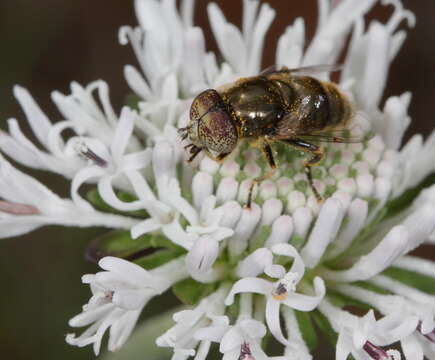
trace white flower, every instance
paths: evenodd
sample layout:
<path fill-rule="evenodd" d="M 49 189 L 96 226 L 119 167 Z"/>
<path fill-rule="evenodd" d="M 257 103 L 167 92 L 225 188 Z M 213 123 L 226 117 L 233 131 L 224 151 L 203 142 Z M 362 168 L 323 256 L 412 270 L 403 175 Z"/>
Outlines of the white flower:
<path fill-rule="evenodd" d="M 73 334 L 68 334 L 66 340 L 69 344 L 82 347 L 93 343 L 95 355 L 99 354 L 102 338 L 106 331 L 110 326 L 110 332 L 108 348 L 111 352 L 119 349 L 126 341 L 130 335 L 143 308 L 151 298 L 164 292 L 174 284 L 187 276 L 183 265 L 184 259 L 177 259 L 151 271 L 147 271 L 137 265 L 122 259 L 111 257 L 105 257 L 99 261 L 99 266 L 105 271 L 92 275 L 83 275 L 82 282 L 90 285 L 93 295 L 87 304 L 83 306 L 83 312 L 70 320 L 70 326 L 77 327 L 90 326 L 78 338 Z"/>
<path fill-rule="evenodd" d="M 262 4 L 258 12 L 259 1 L 245 1 L 244 2 L 243 32 L 233 25 L 227 22 L 223 14 L 216 3 L 211 3 L 208 7 L 208 12 L 211 26 L 220 50 L 224 58 L 239 76 L 247 76 L 260 73 L 261 57 L 265 35 L 275 16 L 275 11 L 271 9 L 268 4 Z"/>
<path fill-rule="evenodd" d="M 379 310 L 382 314 L 401 317 L 403 323 L 409 323 L 411 327 L 414 326 L 414 331 L 406 337 L 401 339 L 402 349 L 407 359 L 423 360 L 424 355 L 430 358 L 433 353 L 434 347 L 432 343 L 435 339 L 433 335 L 435 332 L 435 301 L 422 303 L 411 300 L 395 295 L 383 295 L 360 287 L 349 285 L 339 285 L 335 288 L 341 292 L 358 300 L 368 304 Z M 402 260 L 409 259 L 408 264 L 423 261 L 424 265 L 424 260 L 408 258 Z"/>
<path fill-rule="evenodd" d="M 30 95 L 26 89 L 15 85 L 14 90 L 14 94 L 26 114 L 27 120 L 32 130 L 39 141 L 47 151 L 43 151 L 39 149 L 22 133 L 18 121 L 15 119 L 8 120 L 9 133 L 0 131 L 0 148 L 2 152 L 21 164 L 31 167 L 52 171 L 68 178 L 72 178 L 77 171 L 85 165 L 85 161 L 79 157 L 73 147 L 74 139 L 72 139 L 66 143 L 61 139 L 61 133 L 65 129 L 74 125 L 68 121 L 56 123 L 54 126 L 49 120 Z"/>
<path fill-rule="evenodd" d="M 234 296 L 239 293 L 256 293 L 265 295 L 267 300 L 265 312 L 267 324 L 271 332 L 277 340 L 285 345 L 289 342 L 283 336 L 280 324 L 280 305 L 283 304 L 291 308 L 303 311 L 312 311 L 319 303 L 325 294 L 325 286 L 323 280 L 317 277 L 314 280 L 314 296 L 296 293 L 296 286 L 302 278 L 305 271 L 305 267 L 301 258 L 295 249 L 290 244 L 277 244 L 271 250 L 277 255 L 289 256 L 293 258 L 293 263 L 289 271 L 280 279 L 276 282 L 273 282 L 259 278 L 255 278 L 249 277 L 241 279 L 234 284 L 225 302 L 226 305 L 231 305 L 234 301 Z"/>
<path fill-rule="evenodd" d="M 205 340 L 220 343 L 220 351 L 223 355 L 223 359 L 228 360 L 235 360 L 242 359 L 247 360 L 251 358 L 258 360 L 264 360 L 268 358 L 261 348 L 260 344 L 261 340 L 266 334 L 266 328 L 261 322 L 250 319 L 241 320 L 234 325 L 230 327 L 228 317 L 223 316 L 213 319 L 212 326 L 200 329 L 195 333 L 195 337 L 199 340 Z"/>
<path fill-rule="evenodd" d="M 221 89 L 239 77 L 259 75 L 265 37 L 276 12 L 257 0 L 243 0 L 244 11 L 241 29 L 230 23 L 215 2 L 207 6 L 210 23 L 221 54 L 207 53 L 203 31 L 194 25 L 195 0 L 182 0 L 178 12 L 176 0 L 135 0 L 139 27 L 121 27 L 118 38 L 122 44 L 131 43 L 140 67 L 126 66 L 123 74 L 138 100 L 134 110 L 125 105 L 119 116 L 110 105 L 108 85 L 100 80 L 83 87 L 73 82 L 69 96 L 54 92 L 52 98 L 64 119 L 52 124 L 24 88 L 17 87 L 13 90 L 42 149 L 23 136 L 17 120 L 10 119 L 8 132 L 0 132 L 0 152 L 22 165 L 61 174 L 71 182 L 71 199 L 62 199 L 0 157 L 0 237 L 20 235 L 43 225 L 102 226 L 126 230 L 137 243 L 116 244 L 127 248 L 147 244 L 134 255 L 146 255 L 148 247 L 159 247 L 167 263 L 148 271 L 119 259 L 105 258 L 100 264 L 108 271 L 83 278 L 93 288 L 94 296 L 81 314 L 72 320 L 72 325 L 91 325 L 80 337 L 68 336 L 68 341 L 81 346 L 92 343 L 98 349 L 104 331 L 111 326 L 109 349 L 113 350 L 123 345 L 147 301 L 186 277 L 195 284 L 183 283 L 184 298 L 195 302 L 195 307 L 175 314 L 176 325 L 158 339 L 158 345 L 174 348 L 174 360 L 195 356 L 196 360 L 206 359 L 212 342 L 219 342 L 225 358 L 268 359 L 259 342 L 266 331 L 284 344 L 282 359 L 311 360 L 307 323 L 320 321 L 319 310 L 340 338 L 337 350 L 339 360 L 352 353 L 356 359 L 399 357 L 379 347 L 399 340 L 407 358 L 434 357 L 434 296 L 419 288 L 419 279 L 435 279 L 435 263 L 406 256 L 423 243 L 435 241 L 435 185 L 411 190 L 435 170 L 435 132 L 426 138 L 416 134 L 401 148 L 402 139 L 411 119 L 407 116 L 412 94 L 406 92 L 381 102 L 389 67 L 406 38 L 406 30 L 398 30 L 403 20 L 412 28 L 416 19 L 398 0 L 383 0 L 380 4 L 393 6 L 393 13 L 384 24 L 364 17 L 377 4 L 377 0 L 319 0 L 319 22 L 312 42 L 305 43 L 305 21 L 298 17 L 277 41 L 276 66 L 309 67 L 300 72 L 330 82 L 330 72 L 320 64 L 337 64 L 350 38 L 338 84 L 356 107 L 351 131 L 377 133 L 369 141 L 347 144 L 324 144 L 326 158 L 313 169 L 314 185 L 325 201 L 321 205 L 310 189 L 299 152 L 272 143 L 279 165 L 275 175 L 257 185 L 252 194 L 252 207 L 245 207 L 253 180 L 269 171 L 259 150 L 242 142 L 221 164 L 201 154 L 190 165 L 185 161 L 190 155 L 176 129 L 187 125 L 192 98 L 207 88 Z M 361 320 L 345 310 L 348 305 L 375 309 L 385 316 L 376 322 L 371 311 Z M 97 190 L 86 201 L 79 192 L 85 183 Z M 390 274 L 398 268 L 418 280 L 414 283 Z M 287 327 L 284 336 L 280 320 Z"/>
<path fill-rule="evenodd" d="M 311 360 L 312 357 L 306 344 L 302 336 L 300 326 L 296 318 L 295 313 L 292 309 L 286 307 L 283 311 L 284 320 L 285 320 L 288 337 L 288 343 L 285 349 L 285 353 L 283 359 L 287 359 L 285 356 L 294 358 L 296 360 Z"/>
<path fill-rule="evenodd" d="M 78 153 L 90 159 L 92 164 L 83 168 L 77 172 L 72 181 L 71 188 L 71 197 L 76 203 L 84 208 L 91 208 L 91 206 L 79 196 L 78 189 L 84 182 L 97 181 L 99 194 L 106 203 L 114 207 L 124 211 L 141 209 L 143 206 L 140 201 L 126 204 L 118 199 L 115 193 L 113 186 L 113 182 L 125 180 L 119 176 L 127 172 L 140 170 L 148 166 L 151 159 L 151 149 L 146 149 L 141 151 L 125 154 L 132 136 L 136 114 L 128 108 L 124 107 L 121 113 L 119 121 L 114 132 L 112 142 L 109 149 L 102 143 L 94 143 L 92 147 L 84 140 L 76 145 Z M 118 187 L 123 187 L 119 183 Z"/>
<path fill-rule="evenodd" d="M 340 333 L 337 342 L 336 360 L 346 360 L 350 353 L 357 359 L 364 359 L 368 358 L 372 359 L 397 360 L 401 359 L 400 353 L 395 350 L 389 350 L 385 351 L 379 347 L 388 345 L 405 338 L 413 332 L 418 323 L 416 318 L 411 322 L 402 323 L 400 320 L 400 314 L 391 315 L 376 321 L 373 310 L 370 310 L 364 317 L 359 318 L 335 307 L 326 301 L 324 301 L 320 304 L 319 308 L 327 317 L 336 331 Z"/>
<path fill-rule="evenodd" d="M 163 347 L 172 347 L 174 350 L 173 360 L 178 360 L 185 359 L 196 354 L 195 347 L 201 342 L 199 353 L 206 352 L 200 357 L 205 359 L 210 346 L 210 341 L 205 339 L 197 339 L 195 336 L 196 331 L 211 324 L 211 319 L 221 316 L 225 312 L 225 307 L 223 301 L 228 292 L 228 286 L 222 286 L 218 291 L 201 300 L 200 304 L 193 310 L 184 310 L 174 314 L 173 318 L 177 324 L 156 340 L 157 345 Z"/>
<path fill-rule="evenodd" d="M 112 228 L 129 229 L 137 223 L 136 219 L 126 216 L 103 213 L 92 209 L 84 210 L 69 199 L 62 199 L 37 180 L 15 168 L 0 155 L 0 198 L 2 199 L 0 209 L 0 236 L 4 238 L 16 236 L 23 234 L 43 226 L 53 224 L 67 226 L 84 227 L 101 226 Z"/>

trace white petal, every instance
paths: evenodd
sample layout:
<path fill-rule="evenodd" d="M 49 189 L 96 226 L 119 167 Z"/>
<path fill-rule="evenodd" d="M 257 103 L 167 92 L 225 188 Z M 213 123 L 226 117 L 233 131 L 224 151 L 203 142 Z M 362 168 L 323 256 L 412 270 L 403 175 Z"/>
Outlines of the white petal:
<path fill-rule="evenodd" d="M 71 186 L 71 197 L 74 202 L 79 206 L 85 210 L 89 211 L 93 210 L 92 206 L 79 195 L 78 190 L 82 184 L 86 183 L 92 179 L 98 178 L 104 175 L 105 171 L 101 168 L 97 166 L 91 166 L 82 169 L 75 175 L 72 181 Z"/>
<path fill-rule="evenodd" d="M 336 360 L 344 360 L 348 359 L 348 355 L 350 354 L 352 350 L 352 346 L 348 340 L 346 334 L 345 336 L 344 332 L 340 332 L 339 334 L 337 343 L 336 348 Z"/>
<path fill-rule="evenodd" d="M 266 321 L 269 329 L 273 336 L 280 342 L 284 345 L 288 345 L 288 340 L 284 338 L 281 327 L 280 322 L 280 301 L 277 301 L 272 298 L 268 298 L 266 305 Z"/>
<path fill-rule="evenodd" d="M 430 277 L 435 277 L 435 264 L 433 261 L 420 258 L 413 256 L 403 256 L 395 261 L 393 265 L 410 271 L 415 272 L 426 275 Z"/>
<path fill-rule="evenodd" d="M 243 68 L 246 64 L 246 47 L 239 30 L 233 24 L 227 23 L 225 18 L 218 6 L 214 3 L 210 3 L 207 7 L 210 24 L 220 50 L 226 61 L 235 69 L 240 73 L 243 74 Z"/>
<path fill-rule="evenodd" d="M 218 242 L 208 235 L 204 235 L 195 241 L 194 245 L 193 245 L 186 258 L 186 264 L 188 268 L 190 273 L 199 273 L 199 274 L 208 272 L 212 267 L 219 253 L 219 247 Z"/>
<path fill-rule="evenodd" d="M 179 220 L 175 220 L 169 224 L 167 224 L 162 226 L 162 231 L 164 235 L 174 243 L 183 247 L 188 250 L 192 247 L 196 236 L 192 236 L 192 235 L 185 232 L 178 221 Z"/>
<path fill-rule="evenodd" d="M 266 34 L 275 16 L 275 12 L 267 3 L 263 3 L 261 7 L 258 15 L 257 16 L 255 25 L 252 32 L 253 33 L 245 34 L 246 35 L 252 36 L 250 46 L 251 46 L 248 59 L 247 68 L 248 74 L 254 75 L 260 71 L 262 56 L 263 47 Z"/>
<path fill-rule="evenodd" d="M 127 277 L 134 281 L 139 285 L 144 286 L 150 282 L 150 276 L 147 271 L 140 266 L 126 260 L 120 258 L 112 257 L 108 256 L 101 259 L 98 264 L 103 269 L 112 272 L 121 276 L 122 277 Z"/>
<path fill-rule="evenodd" d="M 326 290 L 324 282 L 321 278 L 317 277 L 314 280 L 315 295 L 313 296 L 296 293 L 289 293 L 288 298 L 282 302 L 286 305 L 294 309 L 301 311 L 311 311 L 318 306 L 318 305 L 323 298 L 325 294 Z"/>
<path fill-rule="evenodd" d="M 262 208 L 262 216 L 260 222 L 260 226 L 264 226 L 265 225 L 270 226 L 276 218 L 277 219 L 281 214 L 283 209 L 283 205 L 281 201 L 277 199 L 273 198 L 274 199 L 269 199 L 264 202 Z"/>
<path fill-rule="evenodd" d="M 174 151 L 172 145 L 168 142 L 162 142 L 157 143 L 154 148 L 153 153 L 152 159 L 154 175 L 155 179 L 160 179 L 165 177 L 170 178 L 175 177 L 175 164 Z"/>
<path fill-rule="evenodd" d="M 124 68 L 124 75 L 127 82 L 130 88 L 140 97 L 147 100 L 151 100 L 151 90 L 143 77 L 136 68 L 130 65 L 126 65 Z"/>
<path fill-rule="evenodd" d="M 18 236 L 32 231 L 50 222 L 46 219 L 44 217 L 32 215 L 33 216 L 18 216 L 6 214 L 0 214 L 0 238 L 8 238 Z"/>
<path fill-rule="evenodd" d="M 398 256 L 402 255 L 408 246 L 409 237 L 409 233 L 405 227 L 400 225 L 393 228 L 375 248 L 369 254 L 362 256 L 358 262 L 349 269 L 340 271 L 326 270 L 322 274 L 326 279 L 330 279 L 334 281 L 341 281 L 350 282 L 369 279 L 375 275 L 381 272 L 389 266 L 396 260 Z"/>
<path fill-rule="evenodd" d="M 260 219 L 261 214 L 261 210 L 258 205 L 254 203 L 250 209 L 244 207 L 240 218 L 235 229 L 235 233 L 230 240 L 228 245 L 230 256 L 237 256 L 241 254 L 245 251 L 248 246 L 248 241 L 250 237 L 253 233 Z"/>
<path fill-rule="evenodd" d="M 292 218 L 293 218 L 294 225 L 295 229 L 295 233 L 301 237 L 302 238 L 306 238 L 306 236 L 313 219 L 313 217 L 312 213 L 310 209 L 306 207 L 299 207 L 294 213 Z"/>
<path fill-rule="evenodd" d="M 383 134 L 384 141 L 388 148 L 398 150 L 403 140 L 403 136 L 411 121 L 408 115 L 408 110 L 411 100 L 411 92 L 407 92 L 398 97 L 391 97 L 387 99 L 384 108 L 384 115 L 388 126 Z"/>
<path fill-rule="evenodd" d="M 362 228 L 365 222 L 368 212 L 368 205 L 366 201 L 360 199 L 356 199 L 352 201 L 347 214 L 348 222 L 344 226 L 336 240 L 331 244 L 331 249 L 328 253 L 328 259 L 331 259 L 346 250 L 351 243 Z"/>
<path fill-rule="evenodd" d="M 242 208 L 238 202 L 234 201 L 228 201 L 230 202 L 226 202 L 223 206 L 223 216 L 220 222 L 221 227 L 231 228 L 235 228 L 236 225 L 239 220 L 242 213 Z"/>
<path fill-rule="evenodd" d="M 123 156 L 122 161 L 122 172 L 131 171 L 142 169 L 148 167 L 149 164 L 151 159 L 152 150 L 151 149 L 148 149 L 141 151 L 127 154 Z"/>
<path fill-rule="evenodd" d="M 286 349 L 286 354 L 289 355 L 296 352 L 301 360 L 312 360 L 312 357 L 308 348 L 302 336 L 297 319 L 296 318 L 295 313 L 291 308 L 287 307 L 283 307 L 282 312 L 285 320 L 288 337 L 289 341 L 289 345 Z"/>
<path fill-rule="evenodd" d="M 305 206 L 306 202 L 306 200 L 305 195 L 301 192 L 297 190 L 293 190 L 295 191 L 290 192 L 287 197 L 287 207 L 289 212 L 294 214 L 296 210 L 300 208 L 301 207 Z"/>
<path fill-rule="evenodd" d="M 303 277 L 305 270 L 305 266 L 303 261 L 301 257 L 297 251 L 292 245 L 288 244 L 277 244 L 272 247 L 272 252 L 277 255 L 292 257 L 294 260 L 289 272 L 296 274 L 298 274 L 294 280 L 297 283 Z"/>
<path fill-rule="evenodd" d="M 230 237 L 234 234 L 234 230 L 227 228 L 223 228 L 221 227 L 214 231 L 212 236 L 215 240 L 215 241 L 219 242 Z"/>
<path fill-rule="evenodd" d="M 237 325 L 229 329 L 225 335 L 223 337 L 221 341 L 219 349 L 221 353 L 225 354 L 233 350 L 237 350 L 238 352 L 240 351 L 240 347 L 243 343 L 245 340 L 242 335 L 241 331 L 239 330 Z"/>
<path fill-rule="evenodd" d="M 421 360 L 423 360 L 424 356 L 422 347 L 420 346 L 419 342 L 416 337 L 416 335 L 411 335 L 401 340 L 401 347 L 406 359 Z"/>
<path fill-rule="evenodd" d="M 202 172 L 198 172 L 194 177 L 192 183 L 192 188 L 193 202 L 196 208 L 200 209 L 202 204 L 208 196 L 209 197 L 213 192 L 213 178 L 210 174 Z"/>
<path fill-rule="evenodd" d="M 194 337 L 195 339 L 200 340 L 207 340 L 215 342 L 221 342 L 222 337 L 224 336 L 227 331 L 229 327 L 228 325 L 226 326 L 215 326 L 205 327 L 200 329 L 195 332 Z"/>
<path fill-rule="evenodd" d="M 250 319 L 245 319 L 247 320 L 242 320 L 239 325 L 240 327 L 250 338 L 255 339 L 259 339 L 263 338 L 266 334 L 267 332 L 266 328 L 263 323 L 260 322 L 256 320 Z"/>
<path fill-rule="evenodd" d="M 28 122 L 31 127 L 33 132 L 41 143 L 46 147 L 48 147 L 48 136 L 50 129 L 52 125 L 46 115 L 45 115 L 26 89 L 19 86 L 15 86 L 13 90 L 14 95 L 20 104 L 22 108 L 26 115 Z"/>
<path fill-rule="evenodd" d="M 113 310 L 114 305 L 109 303 L 104 305 L 100 306 L 93 310 L 83 312 L 75 316 L 69 320 L 68 325 L 72 327 L 82 327 L 91 324 L 99 319 L 104 318 L 109 312 Z"/>
<path fill-rule="evenodd" d="M 95 335 L 95 339 L 93 347 L 94 352 L 98 357 L 100 350 L 101 346 L 102 338 L 107 329 L 124 314 L 124 310 L 118 309 L 116 309 L 106 317 L 102 322 L 97 330 Z"/>
<path fill-rule="evenodd" d="M 344 210 L 339 200 L 331 198 L 327 200 L 322 207 L 319 215 L 308 240 L 308 242 L 302 250 L 301 255 L 305 262 L 306 266 L 312 268 L 316 266 L 330 242 L 334 240 L 341 225 L 344 215 Z"/>
<path fill-rule="evenodd" d="M 116 351 L 120 349 L 125 343 L 132 332 L 136 324 L 138 318 L 141 312 L 142 311 L 129 311 L 124 314 L 121 318 L 112 325 L 110 329 L 110 334 L 108 346 L 109 351 Z"/>
<path fill-rule="evenodd" d="M 113 304 L 121 308 L 128 310 L 141 310 L 144 306 L 151 298 L 153 295 L 157 295 L 157 291 L 154 294 L 150 291 L 145 292 L 143 289 L 136 289 L 132 290 L 128 289 L 121 289 L 123 290 L 118 290 L 114 292 L 112 300 Z"/>
<path fill-rule="evenodd" d="M 201 222 L 206 222 L 215 225 L 219 224 L 219 223 L 223 215 L 221 207 L 215 210 L 216 202 L 216 197 L 212 195 L 211 195 L 202 202 L 200 207 L 201 211 L 200 212 L 200 216 Z"/>
<path fill-rule="evenodd" d="M 424 304 L 424 306 L 434 309 L 435 297 L 424 292 L 416 289 L 413 287 L 404 284 L 399 281 L 390 278 L 382 275 L 378 275 L 373 278 L 369 281 L 372 283 L 388 290 L 396 294 L 412 300 L 418 303 Z"/>
<path fill-rule="evenodd" d="M 210 174 L 211 175 L 215 175 L 218 171 L 220 167 L 220 164 L 209 157 L 207 156 L 205 156 L 201 161 L 199 165 L 199 170 Z M 220 180 L 223 181 L 224 179 Z"/>
<path fill-rule="evenodd" d="M 205 54 L 205 39 L 202 30 L 198 27 L 191 27 L 184 32 L 183 45 L 184 46 L 183 53 L 183 58 L 182 60 L 185 65 L 183 71 L 181 82 L 183 87 L 188 94 L 194 91 L 193 85 L 203 88 L 205 87 L 204 73 L 202 71 L 198 71 L 202 66 Z"/>
<path fill-rule="evenodd" d="M 152 218 L 143 221 L 132 227 L 131 232 L 132 239 L 135 239 L 144 234 L 155 231 L 161 228 L 163 226 L 159 222 Z"/>
<path fill-rule="evenodd" d="M 305 32 L 304 19 L 300 17 L 294 21 L 293 26 L 288 26 L 285 31 L 278 40 L 276 56 L 276 64 L 284 65 L 291 69 L 300 67 L 300 63 L 302 58 L 305 36 Z"/>
<path fill-rule="evenodd" d="M 386 78 L 388 73 L 389 59 L 389 47 L 390 37 L 384 26 L 376 22 L 373 22 L 370 27 L 367 35 L 368 37 L 368 44 L 365 56 L 366 58 L 365 74 L 362 79 L 358 99 L 365 109 L 372 109 L 378 105 L 386 83 Z"/>
<path fill-rule="evenodd" d="M 119 199 L 116 194 L 113 187 L 113 182 L 116 178 L 113 176 L 103 176 L 98 182 L 98 191 L 101 197 L 104 201 L 106 203 L 112 207 L 119 210 L 124 211 L 130 211 L 139 210 L 144 208 L 143 202 L 141 200 L 137 200 L 129 202 L 125 202 Z"/>
<path fill-rule="evenodd" d="M 294 225 L 293 227 L 293 222 L 291 217 L 287 215 L 280 216 L 273 222 L 270 235 L 265 243 L 265 247 L 269 248 L 276 244 L 281 243 L 286 243 L 290 240 L 291 234 L 292 236 Z"/>
<path fill-rule="evenodd" d="M 206 360 L 207 357 L 210 350 L 211 344 L 211 342 L 209 341 L 201 341 L 199 346 L 197 347 L 196 354 L 194 360 Z"/>
<path fill-rule="evenodd" d="M 409 240 L 408 245 L 405 251 L 408 252 L 413 250 L 422 244 L 429 236 L 435 229 L 435 205 L 428 203 L 417 210 L 405 219 L 403 223 L 409 233 Z"/>
<path fill-rule="evenodd" d="M 255 251 L 248 256 L 242 261 L 239 264 L 237 270 L 237 275 L 242 278 L 249 277 L 255 277 L 263 273 L 266 266 L 270 266 L 273 262 L 273 256 L 270 250 L 264 248 L 260 248 Z"/>
<path fill-rule="evenodd" d="M 243 293 L 245 292 L 263 294 L 267 296 L 270 295 L 273 289 L 273 284 L 266 280 L 258 278 L 245 278 L 236 282 L 233 286 L 225 301 L 225 305 L 229 305 L 233 304 L 234 300 L 234 296 L 239 293 Z"/>
<path fill-rule="evenodd" d="M 385 177 L 378 177 L 375 181 L 375 185 L 374 198 L 378 200 L 378 204 L 371 211 L 367 218 L 365 223 L 368 224 L 376 217 L 379 212 L 384 206 L 389 197 L 392 190 L 392 184 L 391 180 Z"/>

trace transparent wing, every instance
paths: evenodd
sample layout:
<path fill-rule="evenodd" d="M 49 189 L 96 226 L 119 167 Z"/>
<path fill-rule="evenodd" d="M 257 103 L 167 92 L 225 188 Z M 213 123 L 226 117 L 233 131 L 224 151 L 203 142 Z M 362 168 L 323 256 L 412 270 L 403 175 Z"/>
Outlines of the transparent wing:
<path fill-rule="evenodd" d="M 353 129 L 336 129 L 332 130 L 328 130 L 316 132 L 308 134 L 297 134 L 297 137 L 309 142 L 332 143 L 358 143 L 367 141 L 371 139 L 375 134 L 375 133 L 371 131 L 367 132 L 356 131 L 352 131 Z"/>
<path fill-rule="evenodd" d="M 335 72 L 343 70 L 343 65 L 339 64 L 329 64 L 331 65 L 323 64 L 319 64 L 321 65 L 316 65 L 304 67 L 290 69 L 284 66 L 277 65 L 273 65 L 263 70 L 259 75 L 268 75 L 275 74 L 289 73 L 297 75 L 310 75 L 322 73 Z"/>

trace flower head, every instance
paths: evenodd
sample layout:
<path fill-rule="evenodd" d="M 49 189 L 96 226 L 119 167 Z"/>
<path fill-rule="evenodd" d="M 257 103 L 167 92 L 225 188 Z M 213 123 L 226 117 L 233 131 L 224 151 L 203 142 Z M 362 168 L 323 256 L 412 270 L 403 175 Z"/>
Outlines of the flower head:
<path fill-rule="evenodd" d="M 243 0 L 244 13 L 241 30 L 229 22 L 217 4 L 211 2 L 206 9 L 221 55 L 206 51 L 204 32 L 194 25 L 194 0 L 182 0 L 178 11 L 174 0 L 135 0 L 139 26 L 119 29 L 120 44 L 131 44 L 140 67 L 125 66 L 125 78 L 138 100 L 133 108 L 126 106 L 118 113 L 111 107 L 108 85 L 100 80 L 83 87 L 73 82 L 69 96 L 53 91 L 52 98 L 65 120 L 52 124 L 25 89 L 18 86 L 13 90 L 42 149 L 38 148 L 21 132 L 18 120 L 10 118 L 8 132 L 0 132 L 0 152 L 23 166 L 56 172 L 71 181 L 71 199 L 62 199 L 38 181 L 14 167 L 6 158 L 0 155 L 0 237 L 16 236 L 48 224 L 72 226 L 103 226 L 120 230 L 98 243 L 104 254 L 128 258 L 104 257 L 99 264 L 105 271 L 83 277 L 94 293 L 82 313 L 70 320 L 71 326 L 90 326 L 80 336 L 68 335 L 67 342 L 81 347 L 92 343 L 97 354 L 104 334 L 109 327 L 109 350 L 116 350 L 126 342 L 147 302 L 173 286 L 180 298 L 190 305 L 174 315 L 175 325 L 157 339 L 157 345 L 174 349 L 174 359 L 205 359 L 214 341 L 226 359 L 256 360 L 268 358 L 260 340 L 269 333 L 284 345 L 282 358 L 310 359 L 315 335 L 312 323 L 338 337 L 336 358 L 343 360 L 351 353 L 357 359 L 400 359 L 397 352 L 383 348 L 399 341 L 406 358 L 434 357 L 434 262 L 406 255 L 420 245 L 435 239 L 435 185 L 431 182 L 423 192 L 419 186 L 434 170 L 435 132 L 424 141 L 417 134 L 402 146 L 402 138 L 410 122 L 408 110 L 412 95 L 407 92 L 381 102 L 390 64 L 399 52 L 407 33 L 397 29 L 403 20 L 411 28 L 416 19 L 398 0 L 384 0 L 380 3 L 395 10 L 385 23 L 364 20 L 378 0 L 320 0 L 318 28 L 311 42 L 306 42 L 304 20 L 298 17 L 277 41 L 276 66 L 298 69 L 293 76 L 309 75 L 328 84 L 332 65 L 345 55 L 337 86 L 351 100 L 354 114 L 348 132 L 359 134 L 361 142 L 324 143 L 325 158 L 311 169 L 314 187 L 325 201 L 320 204 L 311 188 L 299 152 L 284 144 L 272 144 L 278 165 L 277 171 L 252 189 L 253 181 L 267 175 L 269 168 L 258 148 L 240 142 L 222 163 L 200 154 L 189 164 L 186 160 L 198 152 L 178 136 L 178 128 L 186 128 L 192 99 L 205 89 L 223 89 L 238 78 L 259 75 L 265 36 L 276 14 L 270 6 L 255 0 Z M 376 135 L 369 139 L 361 136 L 369 131 Z M 94 189 L 84 196 L 85 184 Z M 253 200 L 250 207 L 245 206 L 250 196 Z"/>
<path fill-rule="evenodd" d="M 182 269 L 184 259 L 175 260 L 159 268 L 148 272 L 139 266 L 119 258 L 106 257 L 99 261 L 99 266 L 105 271 L 92 275 L 83 275 L 82 282 L 90 285 L 92 296 L 87 304 L 83 306 L 83 312 L 70 320 L 70 326 L 77 327 L 90 326 L 78 338 L 73 334 L 67 334 L 66 341 L 72 345 L 83 346 L 93 344 L 95 355 L 99 354 L 102 338 L 106 330 L 110 327 L 110 338 L 108 346 L 110 351 L 115 351 L 123 345 L 131 333 L 143 308 L 151 298 L 160 295 L 176 282 L 187 276 L 186 271 Z"/>
<path fill-rule="evenodd" d="M 231 327 L 229 324 L 229 319 L 224 316 L 215 319 L 210 327 L 203 328 L 197 331 L 195 335 L 196 339 L 204 339 L 215 342 L 220 343 L 220 352 L 224 355 L 224 359 L 233 360 L 241 359 L 245 360 L 260 359 L 267 359 L 267 355 L 263 351 L 260 344 L 261 340 L 266 334 L 266 327 L 261 322 L 250 319 L 241 320 Z"/>

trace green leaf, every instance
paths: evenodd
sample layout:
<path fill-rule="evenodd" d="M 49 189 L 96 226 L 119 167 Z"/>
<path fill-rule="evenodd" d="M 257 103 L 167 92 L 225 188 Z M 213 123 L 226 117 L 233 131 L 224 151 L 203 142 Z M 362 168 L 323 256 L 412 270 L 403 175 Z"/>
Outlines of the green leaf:
<path fill-rule="evenodd" d="M 308 312 L 294 311 L 302 337 L 311 352 L 318 347 L 318 338 L 310 315 Z"/>
<path fill-rule="evenodd" d="M 321 313 L 317 310 L 314 311 L 310 313 L 319 329 L 324 333 L 327 339 L 333 347 L 335 347 L 337 342 L 338 336 L 336 332 L 335 332 L 327 318 Z"/>
<path fill-rule="evenodd" d="M 250 252 L 252 252 L 259 248 L 263 247 L 265 243 L 271 232 L 271 227 L 267 225 L 263 225 L 261 228 L 260 232 L 253 240 L 250 244 L 249 249 Z"/>
<path fill-rule="evenodd" d="M 305 238 L 302 237 L 298 235 L 293 235 L 290 240 L 290 244 L 294 246 L 298 250 L 302 248 L 305 242 Z"/>
<path fill-rule="evenodd" d="M 86 254 L 89 260 L 96 262 L 104 256 L 114 256 L 122 258 L 128 258 L 134 254 L 144 249 L 151 247 L 151 235 L 147 236 L 143 236 L 135 240 L 132 239 L 129 231 L 117 230 L 106 233 L 92 241 L 88 246 Z"/>
<path fill-rule="evenodd" d="M 391 294 L 389 291 L 376 285 L 367 282 L 361 281 L 357 281 L 359 282 L 354 282 L 353 285 L 358 286 L 360 287 L 383 295 L 387 295 Z"/>
<path fill-rule="evenodd" d="M 179 257 L 182 253 L 178 251 L 171 250 L 167 249 L 158 249 L 153 252 L 137 259 L 133 261 L 142 267 L 147 270 L 150 270 L 157 267 L 162 265 L 174 259 Z"/>
<path fill-rule="evenodd" d="M 387 215 L 390 217 L 395 215 L 403 210 L 410 205 L 413 201 L 420 193 L 423 189 L 432 185 L 435 184 L 435 172 L 433 172 L 424 179 L 420 184 L 413 188 L 407 190 L 399 197 L 394 199 L 386 204 L 388 211 Z"/>
<path fill-rule="evenodd" d="M 103 257 L 108 256 L 113 256 L 123 258 L 137 263 L 147 269 L 151 269 L 179 256 L 185 252 L 184 248 L 179 247 L 163 236 L 150 234 L 146 234 L 136 239 L 132 239 L 129 231 L 119 230 L 115 230 L 107 233 L 95 239 L 89 244 L 86 255 L 89 260 L 96 263 Z"/>
<path fill-rule="evenodd" d="M 173 292 L 181 302 L 187 305 L 194 305 L 198 303 L 201 299 L 210 294 L 215 290 L 216 286 L 215 284 L 206 284 L 200 283 L 190 278 L 185 280 L 178 283 L 171 288 Z"/>
<path fill-rule="evenodd" d="M 131 108 L 135 110 L 139 110 L 139 106 L 138 105 L 141 100 L 141 98 L 135 94 L 131 93 L 132 94 L 129 94 L 125 97 L 124 104 Z"/>
<path fill-rule="evenodd" d="M 89 191 L 86 195 L 87 200 L 97 209 L 104 212 L 126 215 L 145 218 L 149 217 L 148 213 L 144 210 L 131 211 L 123 212 L 113 208 L 106 203 L 104 201 L 101 197 L 97 189 L 94 189 Z M 118 191 L 116 194 L 121 201 L 127 202 L 131 202 L 137 200 L 134 196 L 128 193 Z"/>
<path fill-rule="evenodd" d="M 353 298 L 333 290 L 328 290 L 328 299 L 336 306 L 341 308 L 346 307 L 355 307 L 366 311 L 372 309 L 372 306 Z"/>
<path fill-rule="evenodd" d="M 395 267 L 391 267 L 383 272 L 383 274 L 409 286 L 429 294 L 435 295 L 435 278 L 426 275 L 411 271 Z"/>

